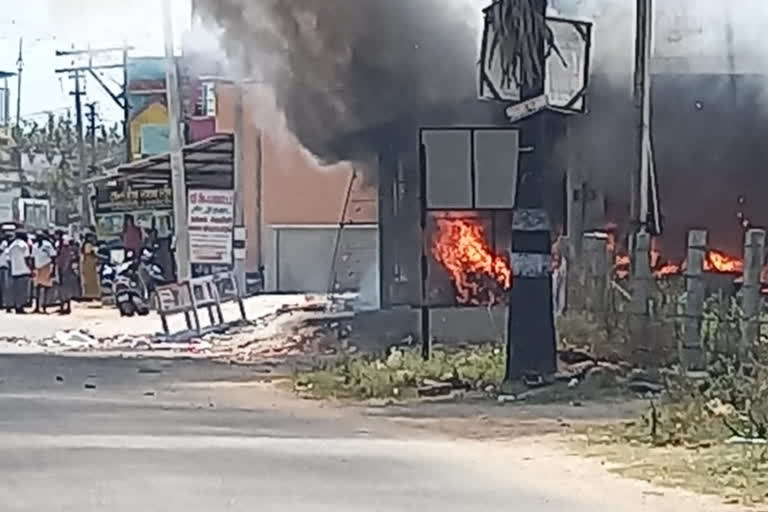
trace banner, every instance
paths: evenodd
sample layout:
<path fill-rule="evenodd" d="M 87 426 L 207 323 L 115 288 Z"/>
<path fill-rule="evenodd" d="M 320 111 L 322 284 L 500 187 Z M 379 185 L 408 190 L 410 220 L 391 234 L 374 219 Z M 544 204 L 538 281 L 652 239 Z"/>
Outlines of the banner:
<path fill-rule="evenodd" d="M 234 219 L 234 193 L 230 190 L 190 190 L 188 197 L 188 224 L 190 255 L 190 263 L 195 264 L 215 264 L 230 265 L 232 261 Z"/>

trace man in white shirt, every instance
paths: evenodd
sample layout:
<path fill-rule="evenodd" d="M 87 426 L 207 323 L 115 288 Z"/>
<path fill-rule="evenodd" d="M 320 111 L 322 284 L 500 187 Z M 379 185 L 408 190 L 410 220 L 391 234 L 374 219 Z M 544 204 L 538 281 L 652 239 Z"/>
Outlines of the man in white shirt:
<path fill-rule="evenodd" d="M 23 232 L 17 232 L 13 241 L 7 249 L 10 263 L 10 272 L 12 283 L 12 306 L 17 314 L 23 314 L 27 312 L 24 309 L 27 305 L 29 301 L 29 291 L 31 271 L 28 262 L 30 255 L 30 249 L 27 240 L 27 235 Z"/>
<path fill-rule="evenodd" d="M 49 296 L 54 284 L 54 259 L 56 256 L 56 249 L 46 232 L 39 232 L 32 250 L 34 263 L 35 313 L 46 313 L 46 308 L 49 301 Z"/>
<path fill-rule="evenodd" d="M 6 309 L 6 312 L 12 312 L 12 303 L 10 269 L 10 258 L 8 250 L 12 237 L 6 235 L 4 232 L 0 241 L 0 306 Z"/>

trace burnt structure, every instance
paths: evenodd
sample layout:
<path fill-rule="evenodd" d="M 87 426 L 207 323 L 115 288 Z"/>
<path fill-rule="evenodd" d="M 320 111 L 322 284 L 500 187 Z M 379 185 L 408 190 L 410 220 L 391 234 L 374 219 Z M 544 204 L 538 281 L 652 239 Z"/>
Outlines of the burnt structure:
<path fill-rule="evenodd" d="M 511 128 L 485 128 L 442 127 L 419 129 L 420 224 L 421 232 L 421 294 L 420 301 L 422 344 L 425 358 L 429 356 L 431 340 L 430 311 L 431 307 L 486 306 L 507 303 L 506 296 L 513 277 L 509 261 L 498 255 L 509 246 L 518 171 L 519 131 Z M 462 254 L 464 249 L 470 250 L 474 254 Z"/>
<path fill-rule="evenodd" d="M 421 165 L 419 157 L 419 129 L 426 126 L 457 127 L 475 126 L 482 127 L 510 127 L 502 112 L 496 105 L 479 102 L 473 98 L 464 102 L 425 109 L 338 139 L 333 143 L 336 148 L 365 146 L 375 148 L 376 158 L 374 177 L 379 192 L 380 280 L 381 308 L 388 309 L 404 306 L 417 307 L 421 306 L 421 264 L 423 232 L 421 226 L 421 200 L 422 194 Z"/>

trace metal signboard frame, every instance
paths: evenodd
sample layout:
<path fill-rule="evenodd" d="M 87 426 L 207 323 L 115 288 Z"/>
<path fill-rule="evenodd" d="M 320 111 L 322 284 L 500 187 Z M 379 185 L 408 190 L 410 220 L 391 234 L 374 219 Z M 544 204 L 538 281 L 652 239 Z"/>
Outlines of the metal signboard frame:
<path fill-rule="evenodd" d="M 420 300 L 422 347 L 424 357 L 429 357 L 431 350 L 431 337 L 430 314 L 433 307 L 452 307 L 446 304 L 433 304 L 430 300 L 428 290 L 430 281 L 429 268 L 430 256 L 428 249 L 431 241 L 427 240 L 430 225 L 435 214 L 452 213 L 459 214 L 466 213 L 467 217 L 476 215 L 489 220 L 492 226 L 498 214 L 507 214 L 511 217 L 515 207 L 519 152 L 519 129 L 511 127 L 457 126 L 455 127 L 423 127 L 419 129 L 420 203 L 420 219 L 422 236 L 421 251 L 421 296 Z M 468 175 L 469 193 L 463 204 L 456 202 L 439 203 L 439 199 L 432 197 L 430 173 L 429 149 L 427 145 L 429 133 L 467 133 L 469 142 Z M 481 193 L 478 186 L 478 166 L 479 158 L 478 149 L 479 133 L 515 134 L 517 144 L 514 162 L 510 162 L 510 173 L 513 173 L 509 193 L 510 199 L 507 204 L 495 206 L 482 204 Z M 484 306 L 470 306 L 465 307 L 485 307 Z"/>

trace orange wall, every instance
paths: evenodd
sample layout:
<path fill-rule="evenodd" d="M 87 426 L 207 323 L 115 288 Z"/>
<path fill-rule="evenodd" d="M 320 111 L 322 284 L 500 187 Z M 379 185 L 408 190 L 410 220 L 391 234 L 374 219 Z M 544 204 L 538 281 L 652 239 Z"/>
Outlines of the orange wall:
<path fill-rule="evenodd" d="M 262 155 L 262 221 L 264 225 L 295 224 L 339 224 L 352 170 L 351 166 L 345 163 L 332 166 L 320 166 L 287 131 L 270 95 L 259 85 L 248 85 L 245 95 L 244 138 L 248 143 L 244 155 L 246 222 L 248 234 L 249 264 L 254 263 L 251 254 L 258 253 L 260 230 L 256 218 L 257 177 L 256 173 L 259 151 L 259 132 L 257 125 L 266 127 L 261 139 Z M 376 203 L 377 193 L 375 188 L 362 185 L 362 181 L 359 177 L 355 182 L 346 222 L 361 222 L 376 223 L 378 219 Z M 232 133 L 234 128 L 235 85 L 219 84 L 217 88 L 217 122 L 216 131 L 220 133 Z"/>

